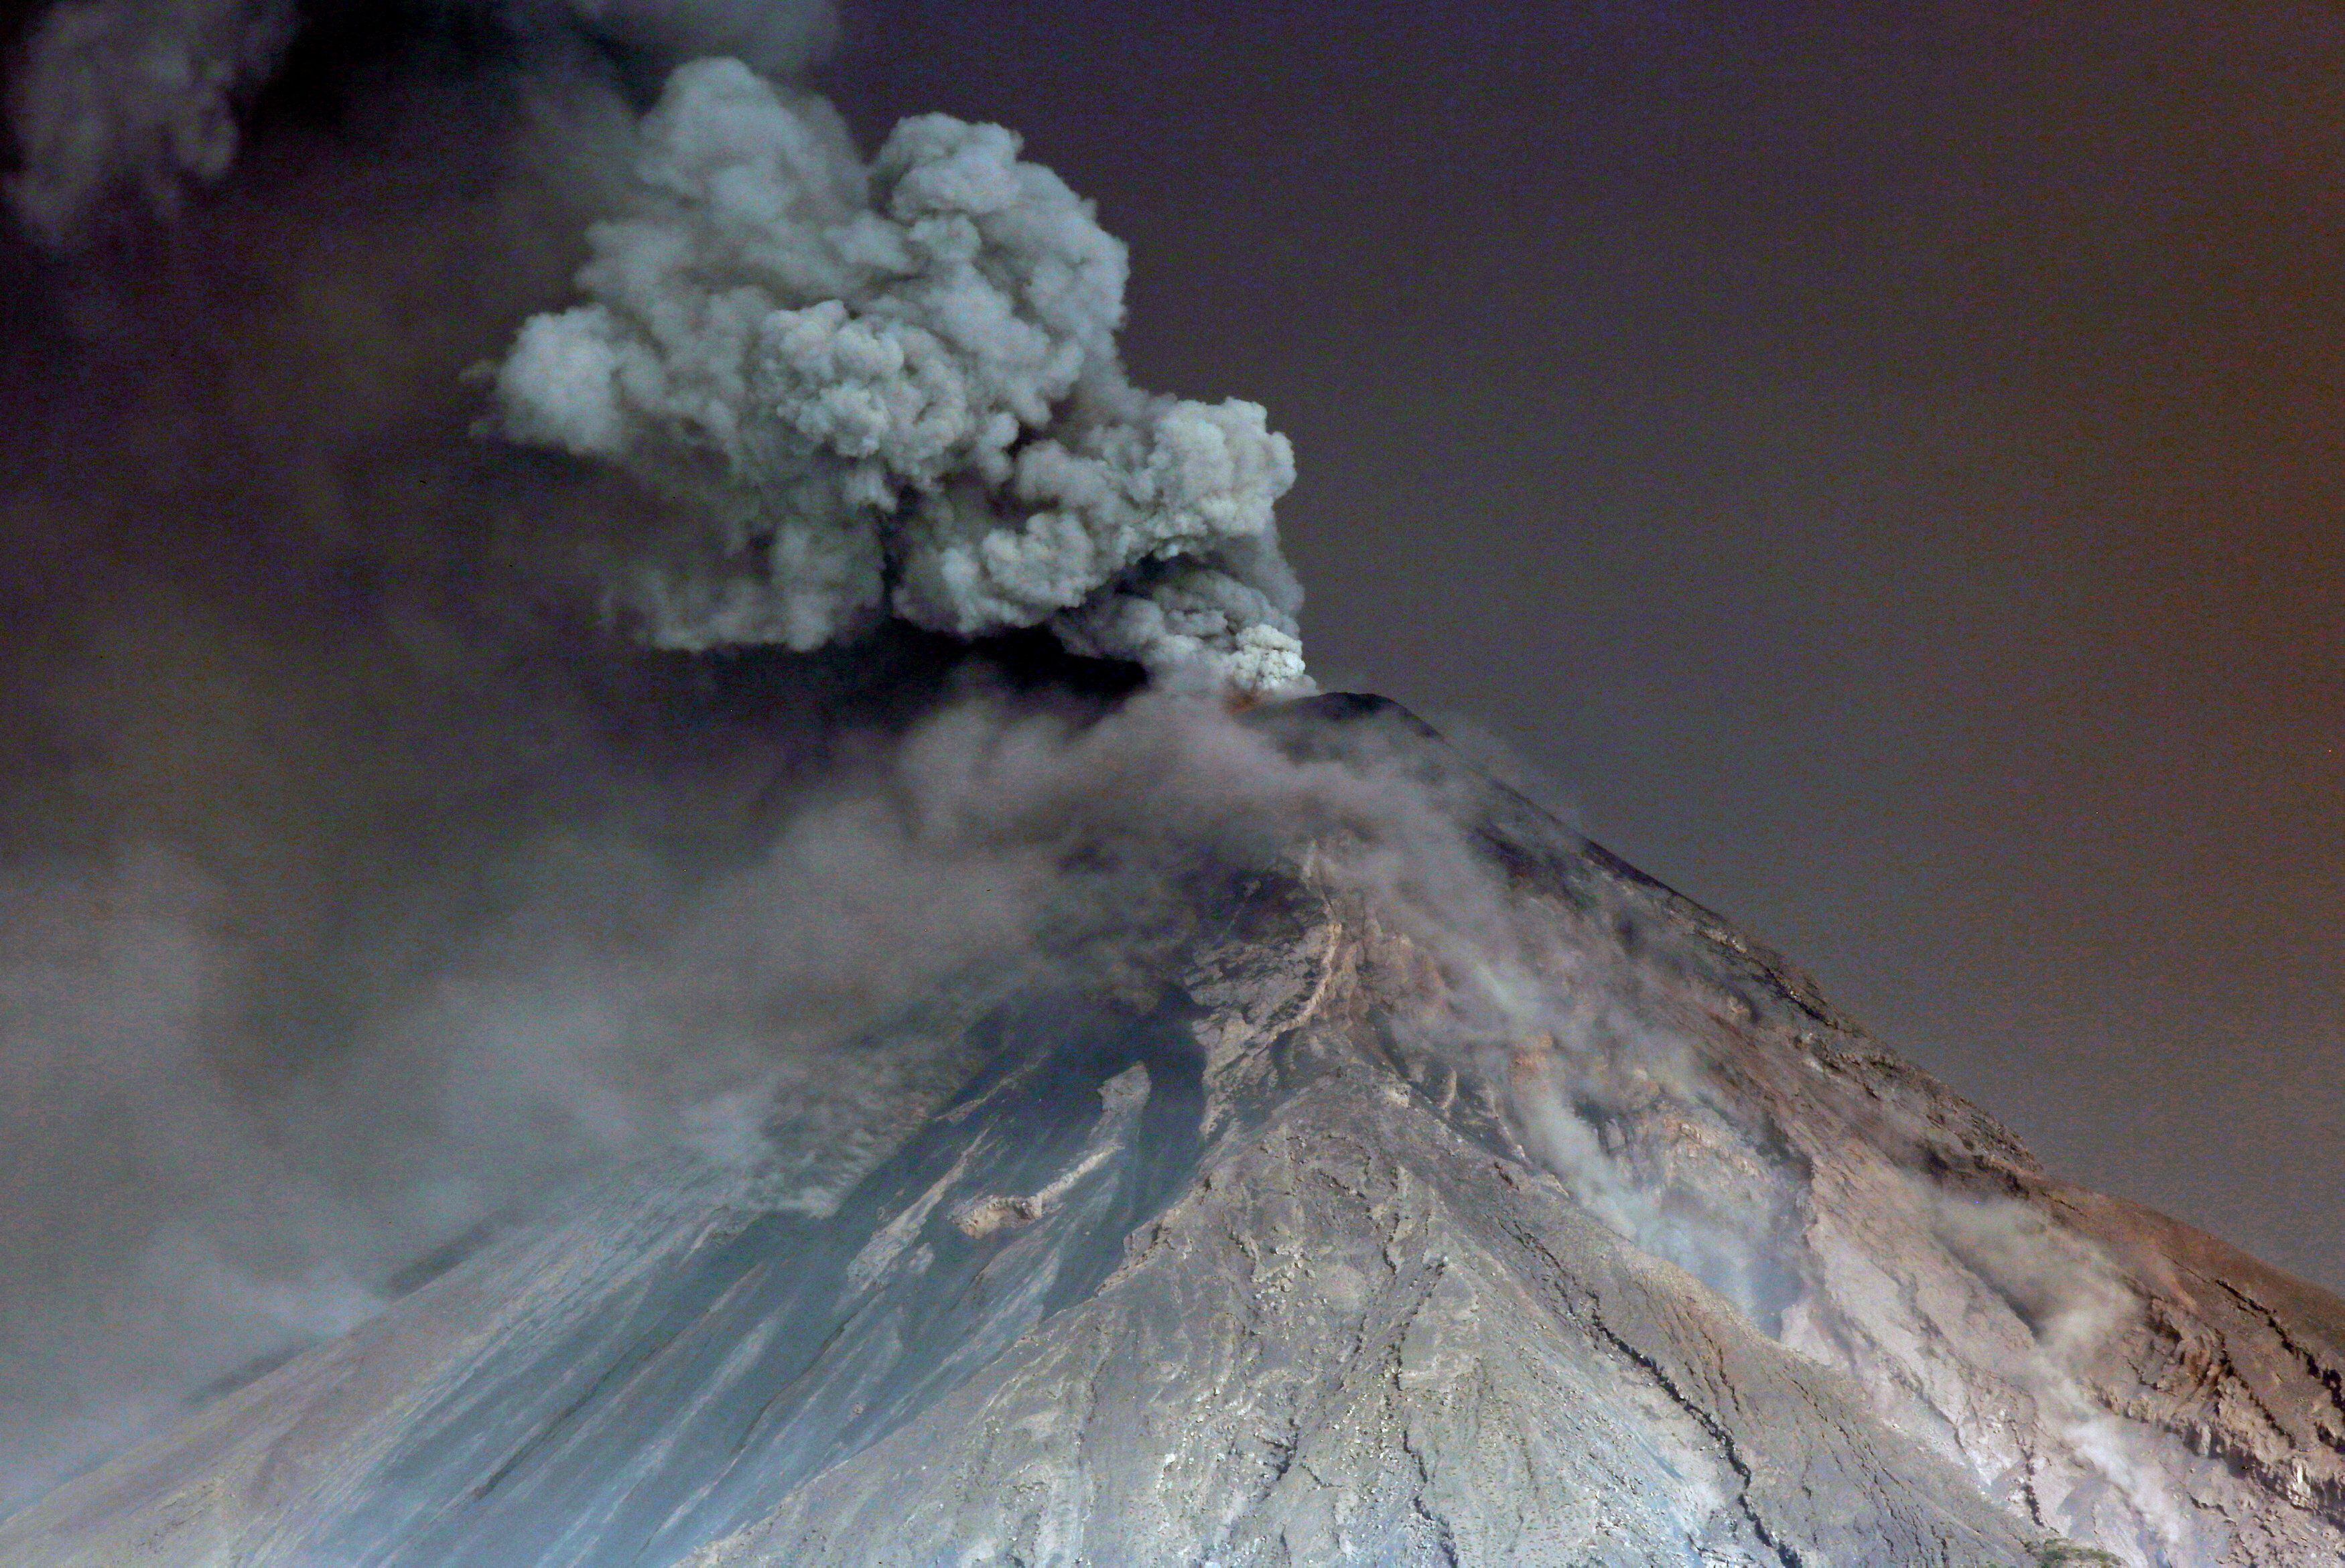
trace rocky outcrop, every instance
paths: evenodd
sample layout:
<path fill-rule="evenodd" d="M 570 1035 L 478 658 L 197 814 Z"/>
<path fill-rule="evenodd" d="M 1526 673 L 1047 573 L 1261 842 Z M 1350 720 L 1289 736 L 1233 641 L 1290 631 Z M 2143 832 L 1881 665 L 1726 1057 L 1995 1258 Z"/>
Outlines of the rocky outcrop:
<path fill-rule="evenodd" d="M 1266 1125 L 1224 1145 L 1182 1199 L 1132 1239 L 1127 1259 L 1102 1287 L 890 1437 L 795 1491 L 775 1512 L 697 1553 L 694 1564 L 905 1564 L 962 1561 L 1203 1563 L 2011 1563 L 2024 1559 L 2025 1528 L 1950 1466 L 1871 1420 L 1856 1387 L 1771 1342 L 1674 1266 L 1634 1252 L 1575 1209 L 1553 1178 L 1475 1147 L 1428 1107 L 1398 1102 L 1382 1074 L 1347 1063 L 1284 1101 Z"/>

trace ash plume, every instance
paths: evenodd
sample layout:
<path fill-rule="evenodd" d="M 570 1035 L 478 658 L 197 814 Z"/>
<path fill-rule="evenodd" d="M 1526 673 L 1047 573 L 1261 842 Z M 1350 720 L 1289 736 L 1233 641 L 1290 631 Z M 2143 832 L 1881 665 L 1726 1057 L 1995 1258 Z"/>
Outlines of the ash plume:
<path fill-rule="evenodd" d="M 669 516 L 610 577 L 608 602 L 652 645 L 690 651 L 772 645 L 802 652 L 858 638 L 888 617 L 959 638 L 1045 625 L 1077 654 L 1137 662 L 1159 678 L 1258 693 L 1308 685 L 1295 620 L 1301 591 L 1279 551 L 1273 508 L 1294 480 L 1293 453 L 1257 404 L 1152 396 L 1131 385 L 1116 351 L 1127 268 L 1123 248 L 1057 176 L 1020 158 L 1013 134 L 933 116 L 907 120 L 866 163 L 828 105 L 782 82 L 827 37 L 827 8 L 722 1 L 549 0 L 501 7 L 474 0 L 539 56 L 574 75 L 580 31 L 654 61 L 685 59 L 628 139 L 620 208 L 587 229 L 581 304 L 529 319 L 495 375 L 496 428 L 508 438 L 616 465 L 671 502 Z M 25 167 L 9 187 L 20 217 L 53 249 L 79 243 L 125 191 L 164 216 L 228 168 L 238 147 L 237 104 L 266 79 L 297 29 L 290 0 L 63 0 L 34 29 L 13 101 Z"/>
<path fill-rule="evenodd" d="M 1127 259 L 1086 203 L 1000 127 L 923 116 L 863 156 L 836 112 L 792 81 L 830 26 L 823 7 L 737 0 L 418 4 L 414 18 L 487 17 L 494 58 L 336 81 L 363 109 L 324 126 L 249 107 L 320 16 L 266 0 L 65 0 L 28 35 L 11 101 L 24 167 L 9 191 L 38 252 L 0 251 L 37 329 L 0 343 L 0 388 L 31 425 L 0 481 L 0 1509 L 372 1312 L 443 1259 L 598 1168 L 665 1161 L 819 1213 L 948 1076 L 919 1047 L 870 1048 L 868 1030 L 927 996 L 1196 917 L 1173 884 L 1185 865 L 1283 865 L 1306 843 L 1326 891 L 1374 909 L 1428 966 L 1424 1080 L 1473 1080 L 1579 1205 L 1778 1331 L 1799 1294 L 1795 1192 L 1772 1142 L 1724 1114 L 1690 1044 L 1639 1022 L 1684 1000 L 1642 992 L 1609 908 L 1546 931 L 1467 833 L 1484 780 L 1424 779 L 1407 754 L 1291 755 L 1223 701 L 1309 689 L 1274 511 L 1294 463 L 1260 407 L 1159 397 L 1132 385 L 1118 356 Z M 1732 1180 L 1673 1180 L 1652 1126 L 1691 1127 Z M 649 62 L 665 82 L 646 103 L 629 73 Z"/>
<path fill-rule="evenodd" d="M 930 115 L 903 122 L 866 167 L 827 105 L 780 92 L 735 60 L 705 59 L 678 69 L 639 129 L 630 212 L 594 225 L 579 284 L 589 303 L 529 321 L 497 375 L 502 429 L 509 437 L 624 466 L 690 507 L 665 565 L 643 568 L 619 591 L 655 645 L 693 650 L 770 643 L 803 651 L 858 634 L 884 614 L 959 637 L 1046 624 L 1075 652 L 1138 661 L 1158 675 L 1262 691 L 1298 686 L 1305 677 L 1293 617 L 1300 593 L 1277 549 L 1273 504 L 1294 481 L 1293 456 L 1257 405 L 1152 397 L 1131 386 L 1115 351 L 1126 274 L 1125 252 L 1060 178 L 1020 157 L 1010 132 Z"/>
<path fill-rule="evenodd" d="M 0 387 L 22 421 L 0 471 L 0 1509 L 184 1413 L 193 1401 L 374 1313 L 425 1260 L 513 1219 L 585 1169 L 660 1158 L 742 1171 L 773 1158 L 768 1118 L 782 1107 L 807 1168 L 783 1184 L 808 1204 L 900 1115 L 921 1063 L 856 1054 L 857 1029 L 952 973 L 1017 961 L 1074 892 L 1103 910 L 1148 895 L 1147 855 L 1069 877 L 1068 857 L 1136 829 L 1085 818 L 1101 792 L 1163 813 L 1141 838 L 1242 821 L 1259 754 L 1213 705 L 1175 702 L 1083 739 L 1095 700 L 1137 676 L 1045 645 L 1144 662 L 1175 684 L 1278 686 L 1300 673 L 1267 506 L 1291 472 L 1259 414 L 1145 398 L 1114 361 L 1123 255 L 1077 199 L 997 129 L 917 120 L 867 167 L 829 112 L 784 82 L 828 32 L 823 6 L 614 1 L 405 8 L 421 44 L 341 55 L 334 8 L 72 0 L 35 19 L 11 66 L 20 239 L 0 236 L 19 331 L 0 350 Z M 740 470 L 675 411 L 714 347 L 647 336 L 661 304 L 614 274 L 674 240 L 720 266 L 781 246 L 816 268 L 726 285 L 798 320 L 788 410 L 738 406 Z M 583 384 L 529 357 L 582 329 L 567 281 L 584 261 L 586 295 L 617 349 L 654 359 L 670 402 L 606 388 L 624 435 L 596 462 L 481 433 L 482 424 L 553 440 Z M 680 540 L 727 592 L 796 607 L 797 632 L 760 652 L 769 621 L 703 625 L 692 656 L 611 634 L 609 605 L 643 631 L 644 583 L 695 604 L 667 549 Z M 716 50 L 639 116 L 626 72 Z M 460 14 L 491 25 L 496 49 L 450 50 L 442 24 Z M 281 66 L 294 102 L 344 105 L 324 119 L 268 106 L 263 85 Z M 986 696 L 1004 659 L 1044 693 Z M 1026 640 L 969 656 L 963 639 L 1024 628 Z M 831 560 L 877 561 L 876 577 L 842 582 Z"/>

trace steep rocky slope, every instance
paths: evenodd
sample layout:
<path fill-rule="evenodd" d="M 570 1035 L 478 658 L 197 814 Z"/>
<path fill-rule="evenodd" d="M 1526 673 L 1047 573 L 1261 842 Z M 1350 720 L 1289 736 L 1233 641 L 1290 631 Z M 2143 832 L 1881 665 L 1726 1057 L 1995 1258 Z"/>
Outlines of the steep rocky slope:
<path fill-rule="evenodd" d="M 2345 1562 L 2345 1305 L 2163 1218 L 2052 1179 L 1988 1118 L 1875 1046 L 1772 955 L 1466 770 L 1430 733 L 1384 703 L 1325 698 L 1258 719 L 1290 756 L 1410 784 L 1444 829 L 1394 867 L 1324 832 L 1183 866 L 1129 928 L 1087 929 L 1020 967 L 971 976 L 868 1042 L 885 1116 L 847 1146 L 777 1131 L 781 1163 L 746 1175 L 668 1164 L 620 1173 L 553 1222 L 504 1239 L 347 1339 L 309 1352 L 0 1526 L 0 1564 L 2034 1564 L 2078 1543 L 2166 1568 Z"/>

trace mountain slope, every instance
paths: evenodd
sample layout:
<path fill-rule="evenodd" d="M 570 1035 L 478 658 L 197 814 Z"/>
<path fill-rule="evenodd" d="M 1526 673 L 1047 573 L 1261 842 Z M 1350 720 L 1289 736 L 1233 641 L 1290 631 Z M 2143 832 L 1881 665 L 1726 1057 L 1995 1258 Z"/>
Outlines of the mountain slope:
<path fill-rule="evenodd" d="M 312 1351 L 0 1526 L 0 1564 L 129 1564 L 1501 1563 L 2015 1564 L 2062 1535 L 2147 1565 L 2316 1564 L 2345 1557 L 2345 1306 L 2181 1226 L 2051 1179 L 1994 1122 L 1874 1046 L 1770 953 L 1477 776 L 1406 714 L 1367 699 L 1319 699 L 1254 719 L 1289 758 L 1411 785 L 1447 834 L 1396 874 L 1363 875 L 1339 833 L 1195 854 L 1141 928 L 1091 931 L 1015 971 L 973 976 L 874 1039 L 895 1131 L 794 1183 L 666 1165 L 620 1174 L 558 1224 L 506 1239 L 344 1340 Z"/>

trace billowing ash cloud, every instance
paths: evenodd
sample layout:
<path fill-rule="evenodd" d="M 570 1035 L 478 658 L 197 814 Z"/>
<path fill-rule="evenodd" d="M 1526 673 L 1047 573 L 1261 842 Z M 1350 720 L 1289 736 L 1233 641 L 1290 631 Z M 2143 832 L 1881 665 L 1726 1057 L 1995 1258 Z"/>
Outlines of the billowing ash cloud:
<path fill-rule="evenodd" d="M 754 1165 L 778 1107 L 810 1160 L 869 1144 L 919 1064 L 855 1047 L 863 1025 L 965 972 L 1027 961 L 1044 926 L 1146 918 L 1170 851 L 1317 807 L 1223 703 L 1145 693 L 1101 723 L 1087 696 L 969 696 L 984 661 L 900 623 L 962 637 L 1047 625 L 1076 651 L 1137 658 L 1171 686 L 1280 688 L 1303 675 L 1271 510 L 1293 467 L 1258 408 L 1152 398 L 1118 364 L 1125 257 L 1080 200 L 998 128 L 910 120 L 867 163 L 827 106 L 778 86 L 828 25 L 821 6 L 754 0 L 381 0 L 403 18 L 361 63 L 333 31 L 375 1 L 64 0 L 36 19 L 9 66 L 21 168 L 9 198 L 56 266 L 5 254 L 23 331 L 0 335 L 0 403 L 16 415 L 0 478 L 0 1510 L 397 1294 L 414 1265 L 594 1169 L 634 1158 Z M 692 661 L 634 647 L 595 619 L 608 581 L 630 622 L 671 647 L 872 643 L 836 659 Z M 333 137 L 279 122 L 256 91 L 307 27 L 286 103 L 345 93 L 362 109 Z M 85 243 L 144 207 L 176 220 L 169 245 Z M 674 59 L 691 60 L 641 117 L 624 85 Z"/>
<path fill-rule="evenodd" d="M 1010 132 L 931 115 L 902 122 L 866 167 L 827 104 L 785 95 L 736 61 L 707 58 L 679 68 L 638 131 L 633 211 L 594 227 L 579 283 L 589 302 L 527 323 L 496 380 L 502 430 L 509 437 L 624 465 L 688 511 L 665 561 L 632 572 L 616 593 L 655 644 L 687 650 L 768 643 L 804 651 L 851 637 L 887 614 L 961 637 L 1045 624 L 1077 652 L 1133 660 L 1171 680 L 1268 691 L 1305 680 L 1294 615 L 1300 592 L 1278 551 L 1273 506 L 1294 477 L 1291 450 L 1256 405 L 1152 396 L 1132 386 L 1115 351 L 1126 276 L 1124 249 L 1051 171 L 1021 160 Z"/>
<path fill-rule="evenodd" d="M 581 32 L 655 61 L 688 58 L 636 129 L 627 211 L 592 228 L 580 306 L 530 320 L 496 378 L 497 426 L 506 437 L 618 465 L 672 502 L 671 526 L 648 559 L 614 573 L 612 602 L 651 644 L 686 651 L 766 644 L 804 651 L 849 640 L 890 616 L 960 638 L 1045 625 L 1077 653 L 1135 661 L 1173 683 L 1269 692 L 1307 684 L 1294 616 L 1301 594 L 1278 550 L 1273 506 L 1294 481 L 1292 451 L 1254 403 L 1155 397 L 1131 385 L 1116 352 L 1127 267 L 1123 248 L 1056 175 L 1021 159 L 1010 132 L 932 116 L 905 121 L 867 165 L 826 103 L 775 86 L 827 41 L 830 8 L 801 0 L 453 0 L 441 11 L 486 11 L 549 59 L 574 57 Z M 269 76 L 297 29 L 297 0 L 60 0 L 33 29 L 11 104 L 25 167 L 8 187 L 19 217 L 51 249 L 73 248 L 127 195 L 166 216 L 233 162 L 239 103 Z"/>

